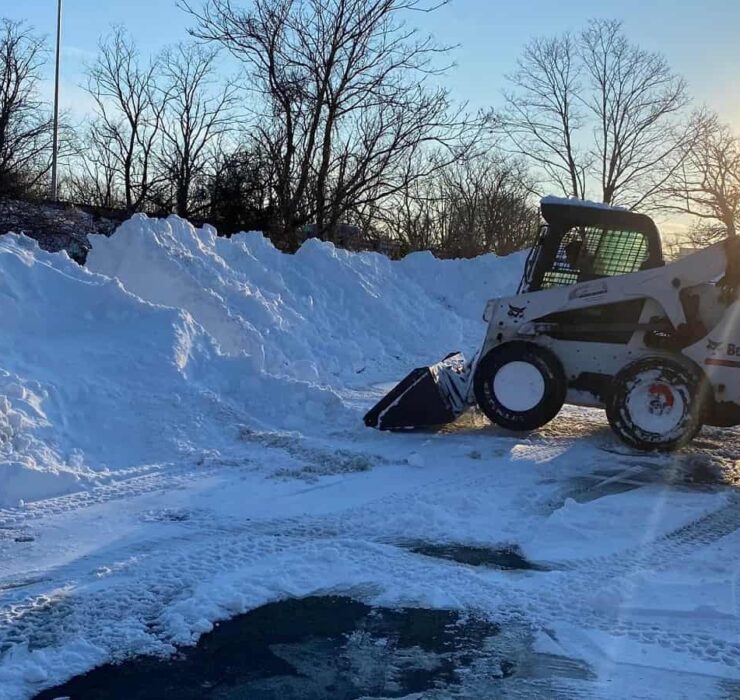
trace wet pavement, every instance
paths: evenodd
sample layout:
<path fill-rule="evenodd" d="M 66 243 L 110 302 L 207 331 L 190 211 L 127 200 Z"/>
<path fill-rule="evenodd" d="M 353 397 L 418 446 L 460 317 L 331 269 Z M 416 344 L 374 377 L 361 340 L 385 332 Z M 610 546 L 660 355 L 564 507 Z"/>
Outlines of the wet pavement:
<path fill-rule="evenodd" d="M 535 680 L 556 673 L 562 677 L 587 678 L 591 673 L 579 662 L 527 652 L 527 631 L 505 632 L 496 624 L 475 614 L 417 608 L 392 609 L 372 607 L 347 597 L 327 596 L 293 599 L 269 604 L 222 624 L 204 636 L 196 647 L 183 649 L 170 659 L 141 657 L 119 665 L 108 665 L 38 695 L 38 699 L 102 700 L 124 698 L 128 700 L 160 700 L 164 698 L 222 700 L 350 700 L 358 698 L 435 697 L 509 697 L 503 684 L 523 674 Z M 469 687 L 473 678 L 478 690 Z"/>

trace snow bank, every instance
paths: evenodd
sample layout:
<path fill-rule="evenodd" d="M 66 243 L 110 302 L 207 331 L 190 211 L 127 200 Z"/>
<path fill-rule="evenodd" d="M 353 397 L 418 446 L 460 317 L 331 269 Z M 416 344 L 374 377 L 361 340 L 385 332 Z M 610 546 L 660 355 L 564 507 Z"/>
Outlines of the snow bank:
<path fill-rule="evenodd" d="M 500 259 L 490 254 L 474 260 L 437 260 L 429 253 L 415 253 L 396 263 L 377 253 L 350 253 L 312 238 L 294 255 L 281 254 L 261 233 L 241 233 L 229 239 L 217 237 L 212 227 L 197 229 L 177 217 L 155 221 L 139 215 L 126 223 L 111 237 L 93 236 L 88 265 L 91 270 L 119 279 L 128 290 L 149 301 L 187 310 L 214 338 L 225 354 L 247 352 L 261 369 L 271 373 L 340 386 L 398 377 L 416 364 L 435 361 L 452 350 L 476 348 L 483 336 L 481 316 L 486 299 L 514 289 L 521 275 L 522 256 Z"/>
<path fill-rule="evenodd" d="M 336 425 L 347 418 L 340 399 L 327 389 L 265 375 L 249 356 L 223 356 L 211 338 L 185 311 L 149 304 L 125 291 L 118 281 L 85 271 L 62 254 L 46 254 L 31 239 L 11 235 L 0 239 L 0 493 L 0 506 L 74 491 L 111 478 L 113 472 L 135 466 L 226 450 L 236 442 L 241 427 L 307 430 L 305 414 Z"/>
<path fill-rule="evenodd" d="M 307 433 L 360 426 L 358 414 L 347 408 L 337 394 L 349 386 L 396 379 L 418 363 L 427 363 L 455 348 L 477 346 L 484 330 L 480 317 L 486 299 L 514 287 L 522 261 L 485 256 L 473 261 L 440 261 L 427 254 L 413 255 L 398 263 L 377 254 L 345 252 L 312 239 L 294 257 L 280 253 L 259 233 L 240 234 L 230 239 L 218 238 L 210 226 L 199 230 L 179 219 L 153 220 L 137 215 L 109 238 L 94 235 L 88 269 L 80 268 L 65 255 L 45 253 L 31 239 L 10 234 L 0 241 L 0 507 L 61 494 L 124 477 L 126 470 L 236 450 L 241 428 Z"/>

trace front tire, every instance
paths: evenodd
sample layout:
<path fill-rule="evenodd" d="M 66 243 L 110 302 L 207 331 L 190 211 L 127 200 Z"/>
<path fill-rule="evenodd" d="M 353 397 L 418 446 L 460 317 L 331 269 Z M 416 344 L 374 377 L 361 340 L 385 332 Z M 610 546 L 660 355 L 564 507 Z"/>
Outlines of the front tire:
<path fill-rule="evenodd" d="M 474 381 L 474 390 L 478 406 L 492 422 L 510 430 L 519 431 L 530 431 L 545 425 L 557 415 L 565 400 L 567 385 L 562 365 L 553 353 L 546 349 L 528 342 L 514 341 L 499 346 L 491 350 L 481 361 L 476 370 Z"/>
<path fill-rule="evenodd" d="M 704 399 L 704 384 L 699 370 L 669 358 L 649 357 L 637 361 L 622 369 L 615 377 L 612 392 L 607 401 L 606 414 L 612 430 L 627 445 L 645 451 L 672 451 L 685 445 L 693 439 L 702 427 Z"/>

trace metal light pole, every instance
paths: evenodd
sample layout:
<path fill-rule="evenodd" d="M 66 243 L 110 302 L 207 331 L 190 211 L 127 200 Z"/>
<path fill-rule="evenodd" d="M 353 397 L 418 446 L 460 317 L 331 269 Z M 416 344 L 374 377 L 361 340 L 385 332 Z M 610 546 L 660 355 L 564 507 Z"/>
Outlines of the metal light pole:
<path fill-rule="evenodd" d="M 53 123 L 53 136 L 51 186 L 51 199 L 56 202 L 58 198 L 58 174 L 57 170 L 58 160 L 58 141 L 59 119 L 59 96 L 60 74 L 61 52 L 62 12 L 62 6 L 63 0 L 58 0 L 57 17 L 56 65 L 55 76 L 54 108 Z"/>

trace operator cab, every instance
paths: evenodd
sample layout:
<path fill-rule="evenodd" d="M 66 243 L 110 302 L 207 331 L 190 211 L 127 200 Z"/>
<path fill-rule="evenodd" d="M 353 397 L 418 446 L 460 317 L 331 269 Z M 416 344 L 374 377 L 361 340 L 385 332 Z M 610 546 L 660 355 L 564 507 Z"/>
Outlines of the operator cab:
<path fill-rule="evenodd" d="M 570 285 L 585 281 L 660 267 L 664 265 L 660 235 L 653 221 L 648 216 L 623 209 L 572 199 L 547 197 L 541 200 L 541 213 L 547 224 L 542 226 L 538 242 L 532 249 L 528 257 L 519 293 L 531 292 L 558 286 Z"/>

